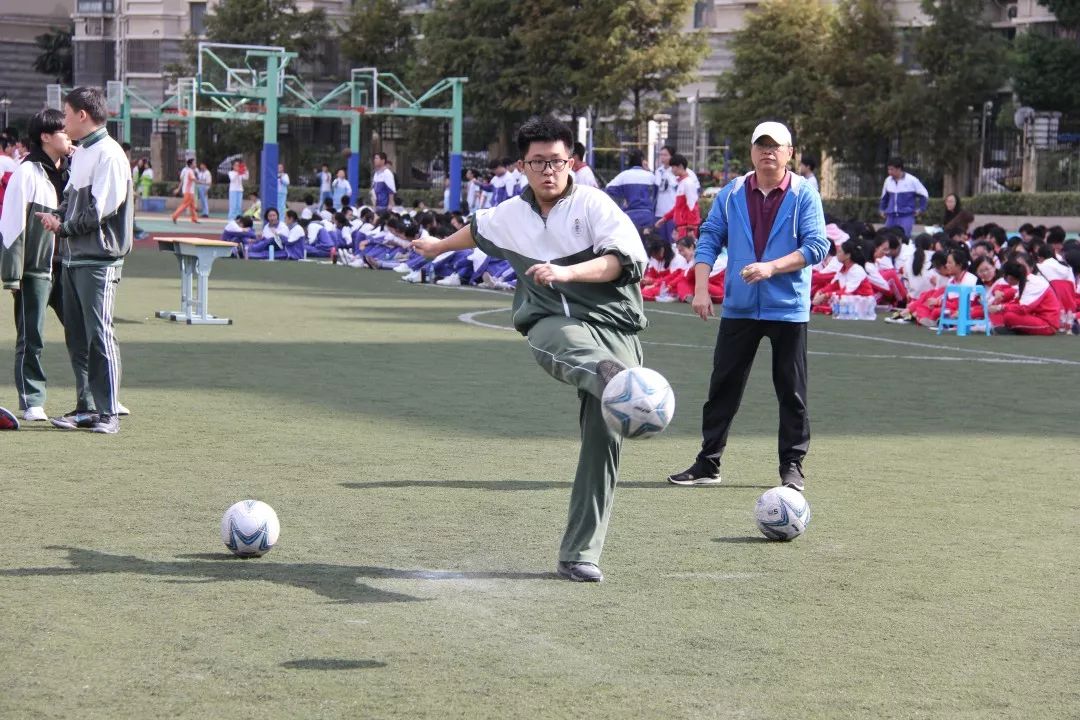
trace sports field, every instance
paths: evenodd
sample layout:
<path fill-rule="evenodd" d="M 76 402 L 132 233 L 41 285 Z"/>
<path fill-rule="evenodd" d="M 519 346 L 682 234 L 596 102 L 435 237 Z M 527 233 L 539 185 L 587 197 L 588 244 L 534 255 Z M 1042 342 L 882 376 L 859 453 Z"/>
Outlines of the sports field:
<path fill-rule="evenodd" d="M 1076 338 L 940 337 L 920 328 L 814 318 L 811 331 L 810 402 L 814 438 L 806 467 L 813 520 L 806 535 L 789 545 L 764 541 L 752 524 L 753 501 L 776 480 L 776 411 L 765 345 L 731 437 L 720 488 L 676 488 L 663 477 L 688 465 L 698 447 L 700 414 L 717 322 L 702 323 L 683 305 L 651 306 L 645 361 L 670 379 L 679 400 L 675 423 L 658 439 L 627 444 L 600 586 L 562 582 L 553 572 L 577 452 L 575 391 L 545 376 L 509 323 L 509 294 L 402 284 L 395 274 L 304 263 L 218 262 L 211 279 L 211 310 L 234 319 L 232 327 L 187 327 L 155 319 L 152 311 L 177 306 L 176 259 L 145 247 L 127 261 L 116 312 L 124 362 L 122 400 L 132 411 L 116 437 L 35 427 L 1 435 L 3 529 L 0 533 L 0 718 L 35 718 L 1077 718 L 1080 714 L 1080 587 L 1076 538 L 1080 527 L 1080 342 Z M 283 523 L 280 544 L 262 560 L 234 560 L 221 543 L 217 524 L 226 506 L 250 496 L 271 503 Z M 71 375 L 58 322 L 49 317 L 46 354 L 52 415 L 73 407 Z M 14 332 L 7 298 L 0 313 L 0 405 L 17 406 L 10 375 Z"/>

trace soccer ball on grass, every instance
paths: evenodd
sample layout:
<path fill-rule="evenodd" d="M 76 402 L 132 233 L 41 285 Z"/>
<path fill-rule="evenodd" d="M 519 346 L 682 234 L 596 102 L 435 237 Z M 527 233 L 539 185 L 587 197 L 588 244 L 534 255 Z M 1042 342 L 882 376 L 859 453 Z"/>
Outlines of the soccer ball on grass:
<path fill-rule="evenodd" d="M 277 542 L 280 530 L 279 520 L 274 510 L 266 503 L 256 500 L 242 500 L 227 509 L 221 521 L 221 535 L 223 543 L 236 555 L 242 557 L 259 557 L 270 551 Z"/>

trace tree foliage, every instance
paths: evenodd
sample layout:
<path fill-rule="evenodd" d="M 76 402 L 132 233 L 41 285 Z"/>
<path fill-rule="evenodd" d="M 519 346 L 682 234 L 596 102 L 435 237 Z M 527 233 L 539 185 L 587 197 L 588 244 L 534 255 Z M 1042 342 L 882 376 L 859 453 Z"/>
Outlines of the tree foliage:
<path fill-rule="evenodd" d="M 825 141 L 821 123 L 816 116 L 818 103 L 826 93 L 825 71 L 828 32 L 831 20 L 830 9 L 820 0 L 768 0 L 759 6 L 758 11 L 747 15 L 746 26 L 733 37 L 730 47 L 734 55 L 734 68 L 722 75 L 718 83 L 720 101 L 714 118 L 722 134 L 748 145 L 753 126 L 764 120 L 777 120 L 785 123 L 795 134 L 795 142 L 801 146 L 818 147 Z"/>
<path fill-rule="evenodd" d="M 223 0 L 208 11 L 205 20 L 207 38 L 213 42 L 277 46 L 309 55 L 328 34 L 329 27 L 325 12 L 320 7 L 309 11 L 300 11 L 295 0 Z"/>
<path fill-rule="evenodd" d="M 681 33 L 683 19 L 692 6 L 691 0 L 623 0 L 616 2 L 603 3 L 608 21 L 598 23 L 596 34 L 591 34 L 597 51 L 594 57 L 595 66 L 592 75 L 599 88 L 596 104 L 605 109 L 615 110 L 624 102 L 630 102 L 634 123 L 641 124 L 661 108 L 673 103 L 677 89 L 693 80 L 694 72 L 708 52 L 708 45 L 702 33 Z"/>
<path fill-rule="evenodd" d="M 676 89 L 687 81 L 707 50 L 701 35 L 680 33 L 682 20 L 691 5 L 690 0 L 531 0 L 527 3 L 498 0 L 440 0 L 424 22 L 424 42 L 418 54 L 423 76 L 430 80 L 449 75 L 467 75 L 466 113 L 479 123 L 500 126 L 504 139 L 509 128 L 531 114 L 551 112 L 580 116 L 590 109 L 601 115 L 616 112 L 628 101 L 638 122 L 651 113 L 657 104 L 671 100 Z"/>
<path fill-rule="evenodd" d="M 383 72 L 393 72 L 403 79 L 408 76 L 414 50 L 413 41 L 413 30 L 409 19 L 402 14 L 400 0 L 355 0 L 352 11 L 341 33 L 341 52 L 352 63 L 352 67 L 376 67 Z"/>
<path fill-rule="evenodd" d="M 472 118 L 477 136 L 498 138 L 504 150 L 508 147 L 510 130 L 513 125 L 526 117 L 531 109 L 524 92 L 525 70 L 523 66 L 523 52 L 515 29 L 520 21 L 520 5 L 499 0 L 439 0 L 432 11 L 423 20 L 423 53 L 419 56 L 415 76 L 420 86 L 429 85 L 443 77 L 461 76 L 470 78 L 464 94 L 465 114 Z"/>
<path fill-rule="evenodd" d="M 841 161 L 863 170 L 876 170 L 884 159 L 889 141 L 905 133 L 908 123 L 902 103 L 911 80 L 896 60 L 898 49 L 892 16 L 887 7 L 875 0 L 842 0 L 830 18 L 827 59 L 823 65 L 824 89 L 814 105 L 815 113 L 808 123 L 813 129 L 812 135 L 821 139 L 822 148 Z"/>
<path fill-rule="evenodd" d="M 909 94 L 911 112 L 905 119 L 913 124 L 913 135 L 925 159 L 931 164 L 946 170 L 956 170 L 978 139 L 967 120 L 980 110 L 985 101 L 995 96 L 1006 81 L 1003 71 L 1006 65 L 1005 44 L 1003 38 L 984 21 L 984 0 L 922 0 L 922 9 L 932 23 L 921 31 L 916 43 L 916 57 L 924 70 L 923 81 Z"/>
<path fill-rule="evenodd" d="M 35 43 L 40 52 L 34 61 L 33 68 L 37 72 L 54 78 L 56 83 L 64 85 L 71 85 L 73 81 L 73 54 L 72 39 L 74 32 L 74 24 L 66 28 L 53 28 L 48 32 L 35 36 Z"/>
<path fill-rule="evenodd" d="M 1060 24 L 1069 29 L 1080 29 L 1080 0 L 1038 0 L 1040 4 L 1048 8 L 1055 16 Z"/>
<path fill-rule="evenodd" d="M 1066 113 L 1080 113 L 1080 43 L 1073 39 L 1048 37 L 1029 31 L 1018 36 L 1015 41 L 1013 57 L 1013 87 L 1021 103 L 1039 110 L 1054 110 Z"/>

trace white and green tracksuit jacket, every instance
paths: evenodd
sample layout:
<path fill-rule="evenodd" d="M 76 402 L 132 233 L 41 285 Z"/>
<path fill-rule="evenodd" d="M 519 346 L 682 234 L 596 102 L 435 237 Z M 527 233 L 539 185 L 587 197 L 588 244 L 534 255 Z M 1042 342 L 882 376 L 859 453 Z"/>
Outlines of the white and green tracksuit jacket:
<path fill-rule="evenodd" d="M 51 280 L 55 235 L 45 229 L 36 213 L 55 213 L 59 204 L 56 189 L 39 161 L 29 160 L 21 163 L 10 179 L 0 220 L 0 236 L 2 243 L 0 254 L 0 277 L 3 289 L 19 289 L 23 277 L 35 277 L 46 280 Z"/>
<path fill-rule="evenodd" d="M 60 209 L 63 223 L 58 233 L 63 263 L 67 266 L 101 266 L 120 265 L 132 247 L 133 231 L 133 189 L 130 167 L 123 148 L 101 127 L 83 139 L 71 158 L 69 182 Z"/>
<path fill-rule="evenodd" d="M 493 208 L 477 212 L 472 223 L 472 235 L 478 247 L 490 256 L 507 260 L 515 270 L 518 279 L 513 305 L 513 324 L 523 335 L 542 317 L 561 315 L 613 327 L 634 334 L 647 326 L 639 284 L 647 261 L 643 243 L 631 220 L 606 193 L 595 188 L 573 185 L 573 179 L 546 218 L 542 216 L 531 188 Z M 537 284 L 525 271 L 534 264 L 547 262 L 564 266 L 577 264 L 606 254 L 615 254 L 623 265 L 623 272 L 615 281 L 606 283 L 556 283 L 550 287 Z"/>

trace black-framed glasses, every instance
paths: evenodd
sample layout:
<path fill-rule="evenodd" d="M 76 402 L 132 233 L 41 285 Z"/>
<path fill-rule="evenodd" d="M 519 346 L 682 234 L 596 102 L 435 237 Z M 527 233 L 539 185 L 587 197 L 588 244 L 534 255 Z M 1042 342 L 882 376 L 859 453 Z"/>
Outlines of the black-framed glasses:
<path fill-rule="evenodd" d="M 552 169 L 555 173 L 563 170 L 569 161 L 569 159 L 557 158 L 550 160 L 529 160 L 525 161 L 525 165 L 535 173 L 542 173 L 548 168 Z"/>

